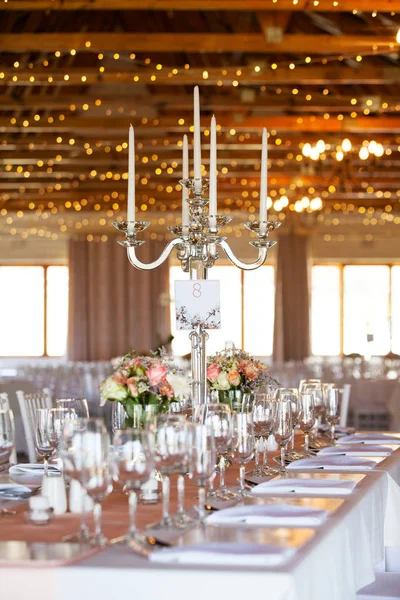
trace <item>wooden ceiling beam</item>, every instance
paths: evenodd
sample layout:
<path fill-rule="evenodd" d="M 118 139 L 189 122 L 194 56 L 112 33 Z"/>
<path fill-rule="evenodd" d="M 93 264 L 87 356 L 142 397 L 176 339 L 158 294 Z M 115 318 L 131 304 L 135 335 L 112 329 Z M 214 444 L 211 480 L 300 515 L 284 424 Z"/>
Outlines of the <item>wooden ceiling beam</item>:
<path fill-rule="evenodd" d="M 239 132 L 261 131 L 263 127 L 281 132 L 293 132 L 350 133 L 354 132 L 363 133 L 386 133 L 391 134 L 400 132 L 400 117 L 390 116 L 360 116 L 356 118 L 345 117 L 342 121 L 335 118 L 324 119 L 325 117 L 286 115 L 284 116 L 247 116 L 236 120 L 229 116 L 218 116 L 217 121 L 223 130 L 229 130 L 233 127 Z M 157 120 L 156 124 L 150 121 L 146 124 L 136 123 L 135 118 L 123 117 L 108 117 L 104 118 L 96 117 L 74 117 L 70 116 L 61 121 L 55 119 L 53 123 L 30 121 L 24 127 L 23 118 L 16 124 L 11 124 L 8 118 L 0 117 L 0 133 L 38 133 L 55 132 L 64 133 L 96 134 L 102 132 L 106 129 L 126 133 L 131 120 L 135 126 L 139 136 L 156 135 L 162 132 L 175 132 L 181 134 L 186 133 L 190 123 L 179 126 L 176 119 L 166 118 L 161 121 Z M 202 118 L 202 128 L 207 129 L 211 121 L 207 118 Z"/>
<path fill-rule="evenodd" d="M 15 53 L 35 51 L 42 52 L 69 51 L 73 49 L 81 51 L 89 51 L 85 44 L 90 41 L 90 51 L 102 52 L 106 51 L 168 53 L 174 52 L 181 53 L 231 53 L 290 54 L 324 55 L 342 53 L 385 51 L 390 52 L 398 50 L 394 35 L 349 35 L 335 36 L 323 34 L 285 34 L 281 42 L 266 42 L 264 35 L 255 33 L 242 34 L 184 33 L 128 33 L 124 32 L 100 33 L 56 32 L 58 33 L 5 33 L 0 36 L 0 51 Z"/>
<path fill-rule="evenodd" d="M 266 0 L 220 0 L 168 0 L 114 0 L 110 3 L 110 0 L 8 0 L 8 2 L 1 2 L 0 9 L 4 11 L 27 10 L 36 10 L 71 11 L 82 10 L 86 11 L 105 10 L 111 11 L 120 10 L 187 11 L 265 11 L 266 5 Z M 389 12 L 398 10 L 397 0 L 379 0 L 378 7 L 375 0 L 357 0 L 356 4 L 353 0 L 339 0 L 336 4 L 330 0 L 321 0 L 316 4 L 310 0 L 300 0 L 295 4 L 290 0 L 279 0 L 279 2 L 268 2 L 268 11 L 291 11 L 344 12 L 352 12 L 356 6 L 357 11 L 371 12 L 379 8 L 379 12 Z"/>
<path fill-rule="evenodd" d="M 204 69 L 192 68 L 188 70 L 180 69 L 176 75 L 172 74 L 172 67 L 165 67 L 160 71 L 156 71 L 155 81 L 153 69 L 135 68 L 109 68 L 102 74 L 97 69 L 77 67 L 69 68 L 51 68 L 15 69 L 4 67 L 0 70 L 4 77 L 0 81 L 0 85 L 9 87 L 27 85 L 34 87 L 41 86 L 49 87 L 60 86 L 67 87 L 72 85 L 77 86 L 115 84 L 131 84 L 134 91 L 137 84 L 156 86 L 164 85 L 173 86 L 191 85 L 214 86 L 219 82 L 230 87 L 234 81 L 238 81 L 240 85 L 271 86 L 296 84 L 302 86 L 315 85 L 315 86 L 332 84 L 353 86 L 357 84 L 378 85 L 388 85 L 400 82 L 400 70 L 396 67 L 374 67 L 366 65 L 358 68 L 352 68 L 337 64 L 297 67 L 293 70 L 286 68 L 280 68 L 273 70 L 263 67 L 260 72 L 255 72 L 253 67 L 207 68 L 207 80 L 203 77 Z M 237 70 L 241 70 L 241 76 L 237 75 Z M 68 75 L 68 79 L 64 80 L 64 75 Z M 13 81 L 13 76 L 18 79 Z"/>

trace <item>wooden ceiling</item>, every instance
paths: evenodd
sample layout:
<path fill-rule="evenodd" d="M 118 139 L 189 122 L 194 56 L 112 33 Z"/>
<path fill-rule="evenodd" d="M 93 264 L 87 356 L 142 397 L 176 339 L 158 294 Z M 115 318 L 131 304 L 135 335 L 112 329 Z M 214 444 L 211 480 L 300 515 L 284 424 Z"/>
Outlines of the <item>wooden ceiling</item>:
<path fill-rule="evenodd" d="M 400 210 L 399 168 L 400 164 L 400 64 L 396 34 L 400 26 L 400 1 L 392 0 L 192 0 L 0 0 L 0 219 L 4 220 L 19 210 L 18 228 L 30 213 L 49 220 L 59 218 L 61 213 L 106 214 L 107 222 L 125 215 L 127 176 L 127 135 L 129 122 L 136 126 L 138 206 L 150 214 L 180 210 L 181 139 L 192 125 L 192 90 L 195 83 L 201 86 L 204 168 L 208 168 L 208 125 L 214 112 L 220 127 L 218 135 L 219 198 L 222 209 L 255 212 L 258 208 L 261 128 L 269 128 L 269 189 L 273 201 L 287 195 L 290 205 L 276 210 L 276 219 L 295 214 L 294 203 L 304 196 L 323 198 L 320 222 L 330 213 L 355 214 L 365 223 L 385 214 L 385 224 L 392 224 Z M 363 143 L 374 140 L 384 145 L 384 156 L 362 162 L 357 153 Z M 302 145 L 323 139 L 328 146 L 320 161 L 303 157 Z M 334 156 L 343 139 L 349 137 L 356 152 L 340 164 Z"/>

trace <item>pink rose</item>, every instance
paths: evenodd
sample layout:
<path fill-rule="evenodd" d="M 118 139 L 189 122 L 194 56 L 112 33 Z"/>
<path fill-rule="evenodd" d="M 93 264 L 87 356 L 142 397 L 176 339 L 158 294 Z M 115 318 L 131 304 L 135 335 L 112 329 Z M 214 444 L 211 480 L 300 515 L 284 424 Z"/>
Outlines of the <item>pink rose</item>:
<path fill-rule="evenodd" d="M 174 396 L 174 392 L 172 386 L 168 383 L 166 381 L 160 389 L 160 393 L 162 396 L 166 396 L 168 399 L 172 399 Z"/>
<path fill-rule="evenodd" d="M 219 367 L 215 361 L 207 368 L 207 376 L 208 380 L 212 383 L 216 382 L 221 371 L 220 367 Z"/>
<path fill-rule="evenodd" d="M 113 376 L 114 381 L 120 385 L 126 385 L 127 379 L 124 373 L 120 370 L 118 371 L 116 371 Z"/>
<path fill-rule="evenodd" d="M 160 384 L 165 377 L 168 371 L 167 367 L 160 364 L 154 364 L 147 369 L 146 374 L 149 380 L 150 386 L 156 386 Z"/>
<path fill-rule="evenodd" d="M 137 381 L 135 377 L 130 377 L 132 378 L 127 379 L 127 384 L 129 391 L 133 397 L 137 397 L 138 393 L 138 390 Z"/>
<path fill-rule="evenodd" d="M 240 383 L 241 379 L 240 380 L 240 375 L 238 371 L 234 369 L 233 369 L 231 370 L 230 370 L 227 377 L 228 377 L 228 380 L 231 386 L 237 387 Z"/>
<path fill-rule="evenodd" d="M 254 380 L 258 378 L 259 372 L 255 365 L 251 363 L 248 363 L 244 368 L 244 373 L 246 377 L 250 380 Z"/>

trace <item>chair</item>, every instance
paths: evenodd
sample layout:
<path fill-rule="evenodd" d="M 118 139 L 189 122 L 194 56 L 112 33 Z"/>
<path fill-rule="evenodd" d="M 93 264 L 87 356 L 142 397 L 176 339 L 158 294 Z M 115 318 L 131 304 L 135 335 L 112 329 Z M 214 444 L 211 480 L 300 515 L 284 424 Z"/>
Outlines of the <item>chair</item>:
<path fill-rule="evenodd" d="M 376 578 L 373 583 L 361 589 L 356 596 L 356 600 L 400 600 L 400 574 L 396 573 L 376 573 Z"/>
<path fill-rule="evenodd" d="M 16 392 L 21 412 L 28 451 L 29 458 L 30 462 L 37 462 L 37 457 L 34 439 L 35 429 L 36 410 L 40 408 L 52 408 L 52 399 L 48 388 L 44 388 L 42 393 L 26 394 L 20 390 Z"/>
<path fill-rule="evenodd" d="M 4 392 L 0 393 L 0 410 L 10 410 L 10 405 L 9 401 L 8 394 Z M 15 446 L 15 438 L 14 440 L 14 448 L 12 453 L 10 457 L 10 464 L 16 464 L 17 462 L 17 456 Z"/>
<path fill-rule="evenodd" d="M 342 399 L 340 409 L 340 418 L 339 425 L 346 428 L 349 409 L 350 398 L 351 388 L 351 384 L 344 384 L 340 391 L 342 395 Z"/>

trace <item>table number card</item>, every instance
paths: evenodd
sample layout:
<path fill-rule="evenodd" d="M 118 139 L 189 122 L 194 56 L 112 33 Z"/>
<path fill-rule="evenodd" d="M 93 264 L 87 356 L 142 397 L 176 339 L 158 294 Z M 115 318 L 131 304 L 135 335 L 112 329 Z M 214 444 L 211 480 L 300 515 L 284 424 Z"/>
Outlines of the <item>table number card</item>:
<path fill-rule="evenodd" d="M 220 282 L 211 280 L 187 280 L 185 281 L 175 281 L 175 299 L 176 321 L 177 329 L 191 330 L 200 325 L 207 329 L 220 329 L 221 325 L 220 302 Z"/>

